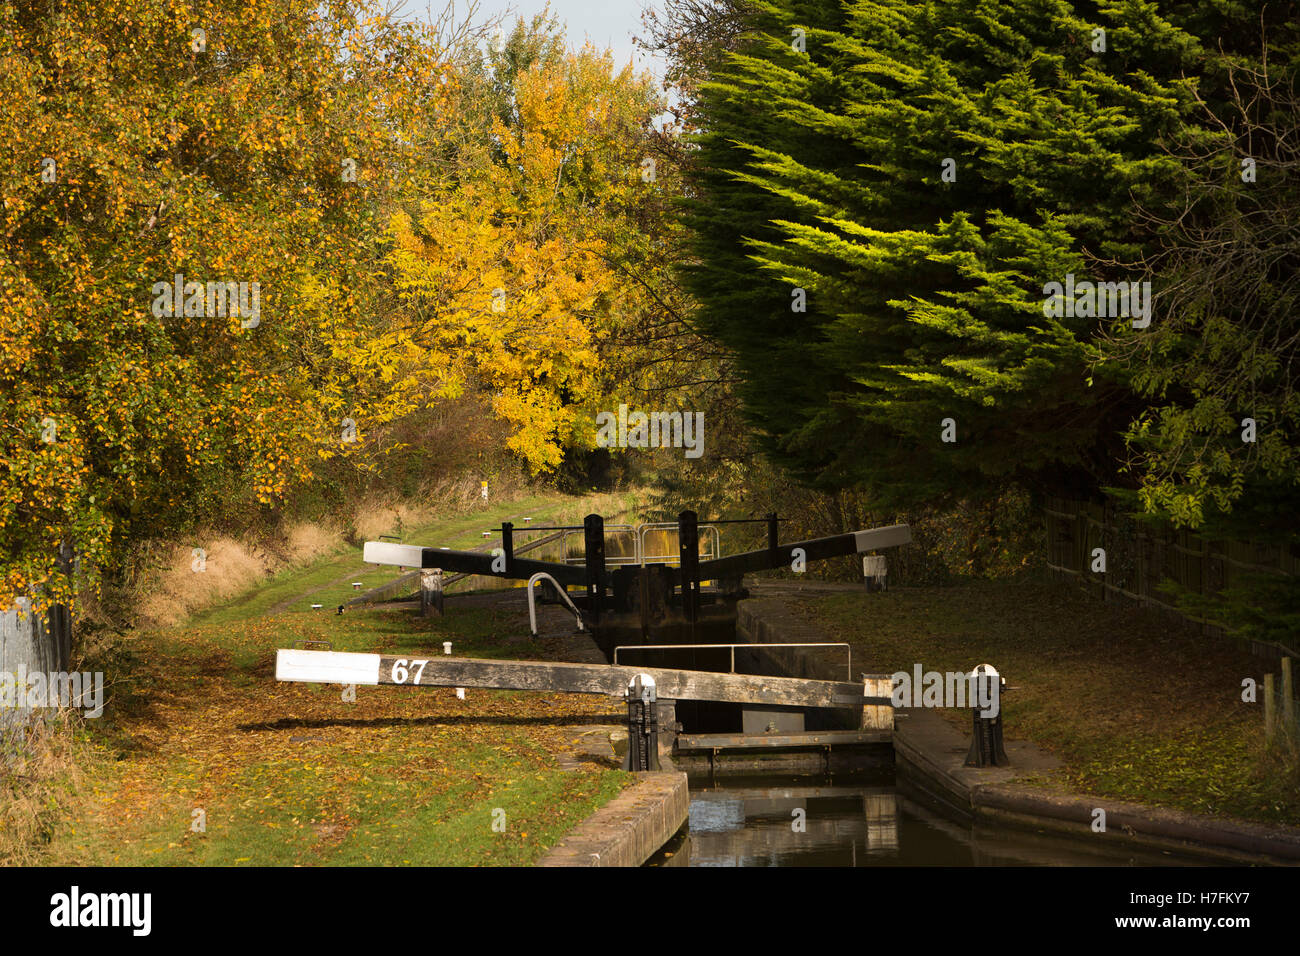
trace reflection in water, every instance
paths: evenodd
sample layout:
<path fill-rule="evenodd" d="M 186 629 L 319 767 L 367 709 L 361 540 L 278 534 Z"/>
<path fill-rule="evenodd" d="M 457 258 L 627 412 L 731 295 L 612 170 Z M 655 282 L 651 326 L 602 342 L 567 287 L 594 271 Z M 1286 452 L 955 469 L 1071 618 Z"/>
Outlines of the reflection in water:
<path fill-rule="evenodd" d="M 672 864 L 698 866 L 858 866 L 919 865 L 956 866 L 1043 865 L 1184 865 L 1194 862 L 1156 851 L 1134 852 L 1111 847 L 1091 849 L 1083 842 L 1019 831 L 959 825 L 897 792 L 890 772 L 873 776 L 831 781 L 803 778 L 692 777 L 689 834 L 683 845 L 672 848 Z"/>

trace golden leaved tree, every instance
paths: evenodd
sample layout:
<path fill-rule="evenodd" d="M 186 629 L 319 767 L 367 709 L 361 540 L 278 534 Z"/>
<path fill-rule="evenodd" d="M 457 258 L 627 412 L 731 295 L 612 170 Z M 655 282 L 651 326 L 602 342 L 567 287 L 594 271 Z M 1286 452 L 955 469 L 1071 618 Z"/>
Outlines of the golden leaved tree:
<path fill-rule="evenodd" d="M 195 5 L 174 0 L 74 0 L 56 5 L 22 0 L 0 6 L 0 193 L 0 608 L 25 591 L 43 599 L 69 598 L 71 582 L 54 567 L 59 546 L 74 545 L 89 578 L 120 559 L 131 540 L 177 533 L 198 519 L 258 513 L 311 477 L 313 462 L 342 448 L 343 419 L 380 420 L 402 412 L 404 394 L 383 384 L 392 361 L 375 348 L 377 317 L 363 308 L 367 278 L 375 270 L 376 215 L 407 169 L 406 103 L 430 116 L 453 90 L 428 32 L 347 0 L 214 0 Z M 235 313 L 203 293 L 209 283 L 242 283 L 259 291 L 256 314 Z M 182 309 L 160 309 L 156 286 L 182 276 Z"/>
<path fill-rule="evenodd" d="M 520 23 L 501 51 L 488 54 L 485 82 L 466 82 L 461 105 L 466 115 L 486 118 L 479 149 L 462 149 L 463 161 L 434 195 L 392 217 L 389 261 L 405 308 L 405 321 L 395 324 L 386 347 L 409 363 L 423 363 L 423 373 L 443 395 L 475 387 L 490 393 L 495 414 L 510 425 L 509 445 L 536 473 L 554 469 L 570 447 L 590 447 L 594 438 L 593 409 L 608 402 L 612 356 L 606 346 L 623 313 L 640 307 L 641 291 L 627 284 L 612 254 L 636 225 L 629 215 L 651 186 L 642 175 L 645 137 L 658 106 L 648 78 L 635 76 L 630 67 L 615 72 L 611 56 L 588 47 L 572 53 L 559 48 L 549 27 L 536 21 L 530 28 Z"/>

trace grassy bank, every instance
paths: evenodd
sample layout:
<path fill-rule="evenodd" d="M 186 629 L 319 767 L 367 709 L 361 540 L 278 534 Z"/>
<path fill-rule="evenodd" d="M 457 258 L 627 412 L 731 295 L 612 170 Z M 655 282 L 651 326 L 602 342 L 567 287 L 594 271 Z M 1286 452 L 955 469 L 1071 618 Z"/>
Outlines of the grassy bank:
<path fill-rule="evenodd" d="M 352 594 L 351 580 L 381 581 L 398 570 L 366 570 L 357 549 L 347 549 L 268 583 L 183 624 L 127 634 L 96 651 L 112 688 L 104 717 L 83 723 L 77 792 L 45 816 L 43 844 L 22 854 L 24 861 L 53 865 L 529 864 L 566 831 L 624 787 L 631 777 L 598 761 L 563 770 L 556 756 L 575 749 L 571 726 L 621 720 L 605 701 L 587 696 L 471 690 L 459 701 L 453 689 L 358 687 L 355 702 L 345 702 L 338 686 L 281 684 L 274 681 L 274 650 L 301 640 L 329 640 L 337 651 L 438 653 L 448 639 L 461 656 L 540 657 L 540 650 L 526 638 L 526 614 L 515 608 L 449 606 L 445 617 L 426 621 L 399 610 L 310 611 L 311 602 L 333 607 Z M 591 503 L 556 497 L 515 502 L 406 533 L 407 540 L 466 547 L 482 543 L 480 531 L 521 510 L 540 518 L 566 521 Z"/>
<path fill-rule="evenodd" d="M 1013 688 L 1002 701 L 1007 736 L 1030 740 L 1061 758 L 1065 765 L 1053 781 L 1077 791 L 1200 812 L 1273 822 L 1300 823 L 1300 790 L 1295 775 L 1263 751 L 1262 705 L 1242 702 L 1242 680 L 1249 677 L 1262 684 L 1266 663 L 1226 642 L 1217 642 L 1186 632 L 1155 611 L 1102 604 L 1074 588 L 1051 581 L 1028 579 L 1012 583 L 979 583 L 960 587 L 901 589 L 873 595 L 857 591 L 799 600 L 796 606 L 838 639 L 852 642 L 854 660 L 873 672 L 910 671 L 918 661 L 927 670 L 969 670 L 981 661 L 995 664 Z M 946 717 L 967 727 L 968 713 L 944 712 Z"/>
<path fill-rule="evenodd" d="M 314 602 L 331 609 L 355 596 L 352 584 L 360 581 L 365 589 L 376 586 L 398 575 L 395 568 L 363 565 L 360 546 L 341 545 L 332 552 L 304 567 L 287 569 L 217 606 L 197 613 L 193 619 L 204 622 L 235 621 L 284 610 L 309 610 Z M 481 533 L 510 519 L 520 526 L 520 543 L 524 543 L 522 516 L 532 517 L 537 525 L 548 523 L 581 524 L 582 517 L 593 510 L 608 514 L 633 506 L 633 493 L 576 498 L 538 494 L 500 502 L 468 514 L 461 514 L 409 528 L 395 526 L 379 533 L 392 535 L 404 542 L 464 549 L 477 548 L 486 542 Z"/>

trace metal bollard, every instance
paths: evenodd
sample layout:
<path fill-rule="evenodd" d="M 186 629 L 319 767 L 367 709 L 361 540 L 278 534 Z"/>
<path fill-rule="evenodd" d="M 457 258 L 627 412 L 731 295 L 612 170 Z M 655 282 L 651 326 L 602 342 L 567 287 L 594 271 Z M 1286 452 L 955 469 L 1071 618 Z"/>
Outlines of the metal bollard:
<path fill-rule="evenodd" d="M 974 767 L 1007 766 L 1010 762 L 1004 749 L 1001 697 L 1005 682 L 991 664 L 980 664 L 970 675 L 970 701 L 972 705 L 973 725 L 972 742 L 965 765 Z M 981 716 L 981 708 L 978 704 L 977 685 L 984 689 L 983 699 L 993 702 L 996 713 L 988 717 Z"/>
<path fill-rule="evenodd" d="M 633 771 L 659 770 L 658 747 L 658 723 L 656 687 L 653 678 L 646 674 L 637 674 L 628 685 L 626 692 L 628 711 L 628 757 L 624 768 Z"/>

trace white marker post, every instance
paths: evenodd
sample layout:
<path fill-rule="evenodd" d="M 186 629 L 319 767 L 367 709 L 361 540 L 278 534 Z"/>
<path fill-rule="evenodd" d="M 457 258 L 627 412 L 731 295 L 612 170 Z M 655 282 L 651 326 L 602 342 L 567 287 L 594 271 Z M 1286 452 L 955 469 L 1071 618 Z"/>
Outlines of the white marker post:
<path fill-rule="evenodd" d="M 452 651 L 452 642 L 446 640 L 443 645 L 445 655 L 451 655 Z M 456 687 L 456 693 L 457 699 L 464 700 L 465 698 L 465 689 L 462 687 Z"/>
<path fill-rule="evenodd" d="M 886 557 L 881 555 L 864 555 L 863 560 L 863 575 L 866 588 L 869 593 L 875 593 L 886 589 L 886 580 L 887 574 Z"/>

